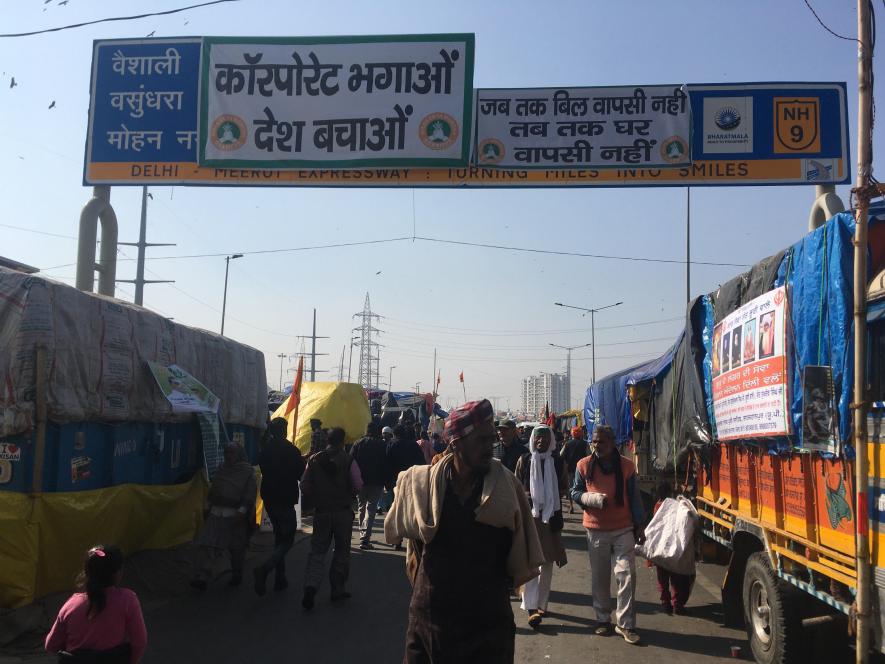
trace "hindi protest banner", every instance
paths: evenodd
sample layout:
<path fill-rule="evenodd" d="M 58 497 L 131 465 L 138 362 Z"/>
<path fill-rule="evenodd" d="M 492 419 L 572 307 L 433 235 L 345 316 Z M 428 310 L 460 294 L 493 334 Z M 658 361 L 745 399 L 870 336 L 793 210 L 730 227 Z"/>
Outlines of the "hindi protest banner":
<path fill-rule="evenodd" d="M 520 168 L 608 168 L 627 167 L 640 168 L 681 166 L 690 163 L 691 112 L 689 98 L 683 85 L 598 88 L 477 89 L 477 130 L 475 164 Z"/>
<path fill-rule="evenodd" d="M 475 164 L 453 167 L 413 166 L 387 163 L 387 167 L 341 168 L 333 164 L 287 169 L 268 167 L 257 162 L 248 166 L 203 166 L 198 163 L 199 91 L 203 41 L 200 37 L 98 40 L 94 41 L 89 111 L 83 177 L 84 185 L 191 185 L 376 188 L 381 187 L 526 188 L 672 186 L 740 186 L 744 185 L 846 183 L 850 177 L 846 88 L 844 83 L 733 83 L 686 86 L 692 112 L 691 164 L 651 168 L 635 165 L 616 168 L 554 165 L 544 168 Z M 469 127 L 463 132 L 465 141 L 472 132 Z"/>
<path fill-rule="evenodd" d="M 175 364 L 166 366 L 151 362 L 147 363 L 159 387 L 175 413 L 217 413 L 220 405 L 218 397 L 185 370 Z"/>
<path fill-rule="evenodd" d="M 208 37 L 203 40 L 200 113 L 199 158 L 200 165 L 255 166 L 264 168 L 377 166 L 382 165 L 467 165 L 472 125 L 474 36 L 470 34 L 437 35 L 309 38 L 250 38 Z"/>
<path fill-rule="evenodd" d="M 783 286 L 756 298 L 729 315 L 714 328 L 712 348 L 713 408 L 718 440 L 728 440 L 785 435 L 790 433 L 786 370 L 786 293 Z"/>

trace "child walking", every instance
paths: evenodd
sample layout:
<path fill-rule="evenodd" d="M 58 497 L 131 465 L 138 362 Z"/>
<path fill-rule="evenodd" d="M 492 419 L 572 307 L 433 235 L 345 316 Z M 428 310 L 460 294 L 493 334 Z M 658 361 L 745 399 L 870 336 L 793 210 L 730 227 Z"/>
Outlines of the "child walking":
<path fill-rule="evenodd" d="M 106 664 L 137 664 L 141 659 L 147 645 L 147 635 L 139 600 L 132 590 L 118 587 L 122 574 L 123 555 L 119 548 L 112 545 L 98 545 L 87 551 L 83 571 L 78 580 L 78 585 L 82 591 L 74 594 L 62 607 L 45 641 L 45 650 L 59 654 L 59 661 L 75 663 L 99 661 Z"/>

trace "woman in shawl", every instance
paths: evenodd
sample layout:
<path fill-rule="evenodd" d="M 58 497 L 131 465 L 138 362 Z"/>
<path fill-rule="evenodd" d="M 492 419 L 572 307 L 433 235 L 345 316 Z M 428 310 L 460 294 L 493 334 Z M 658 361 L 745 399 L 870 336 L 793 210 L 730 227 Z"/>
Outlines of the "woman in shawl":
<path fill-rule="evenodd" d="M 538 628 L 546 612 L 551 585 L 554 563 L 562 568 L 567 562 L 566 552 L 560 537 L 563 526 L 561 495 L 568 485 L 565 464 L 555 450 L 553 431 L 548 426 L 538 426 L 533 429 L 530 439 L 530 450 L 518 460 L 515 473 L 525 489 L 531 505 L 535 524 L 546 562 L 540 566 L 540 575 L 523 585 L 521 608 L 529 614 L 528 623 L 532 628 Z"/>
<path fill-rule="evenodd" d="M 203 528 L 195 541 L 199 548 L 195 574 L 190 586 L 198 590 L 205 590 L 216 558 L 228 550 L 231 560 L 231 577 L 229 585 L 236 586 L 241 582 L 243 566 L 251 526 L 255 521 L 255 504 L 257 492 L 257 485 L 254 468 L 248 462 L 244 448 L 236 443 L 225 446 L 223 464 L 219 467 L 211 483 L 208 495 L 209 511 Z"/>

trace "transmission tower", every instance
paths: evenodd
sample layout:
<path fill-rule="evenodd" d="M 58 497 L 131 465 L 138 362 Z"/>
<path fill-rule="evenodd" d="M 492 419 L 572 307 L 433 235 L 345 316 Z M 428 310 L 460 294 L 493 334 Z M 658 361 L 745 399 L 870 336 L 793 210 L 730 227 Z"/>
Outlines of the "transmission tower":
<path fill-rule="evenodd" d="M 360 326 L 354 329 L 359 333 L 359 340 L 356 344 L 360 349 L 358 377 L 358 382 L 367 390 L 378 389 L 379 380 L 378 376 L 380 367 L 380 355 L 379 351 L 380 345 L 375 339 L 375 335 L 382 331 L 373 326 L 374 321 L 380 320 L 380 316 L 372 312 L 369 294 L 367 291 L 363 311 L 352 316 L 361 320 Z"/>

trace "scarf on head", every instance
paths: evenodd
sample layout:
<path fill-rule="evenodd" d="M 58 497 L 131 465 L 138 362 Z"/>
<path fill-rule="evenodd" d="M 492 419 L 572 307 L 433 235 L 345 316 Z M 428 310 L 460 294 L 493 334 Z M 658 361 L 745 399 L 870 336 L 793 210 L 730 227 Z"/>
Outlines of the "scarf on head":
<path fill-rule="evenodd" d="M 541 519 L 542 523 L 547 523 L 560 506 L 558 481 L 552 456 L 555 448 L 555 442 L 553 438 L 553 432 L 548 426 L 538 426 L 533 429 L 530 440 L 531 457 L 530 478 L 529 482 L 533 517 Z M 542 453 L 536 450 L 535 445 L 536 438 L 545 430 L 550 437 L 550 444 L 546 451 Z"/>
<path fill-rule="evenodd" d="M 615 447 L 609 460 L 612 466 L 608 470 L 600 463 L 600 469 L 603 474 L 615 473 L 615 481 L 616 485 L 615 502 L 617 506 L 624 506 L 624 486 L 623 471 L 619 452 Z M 588 474 L 587 479 L 591 479 L 598 461 L 601 461 L 595 448 L 591 455 L 591 459 L 588 468 Z"/>

